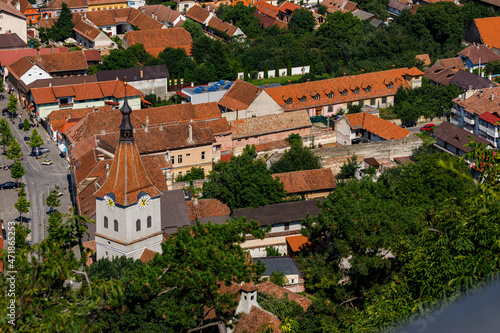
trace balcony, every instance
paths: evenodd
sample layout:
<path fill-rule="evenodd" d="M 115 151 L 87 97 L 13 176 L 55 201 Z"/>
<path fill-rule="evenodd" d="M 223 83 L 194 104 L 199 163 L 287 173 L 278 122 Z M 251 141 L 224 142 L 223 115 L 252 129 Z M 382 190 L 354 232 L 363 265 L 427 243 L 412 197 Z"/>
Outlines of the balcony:
<path fill-rule="evenodd" d="M 451 117 L 450 119 L 450 123 L 457 126 L 460 126 L 460 119 L 458 119 Z"/>
<path fill-rule="evenodd" d="M 480 131 L 492 137 L 497 138 L 499 137 L 499 134 L 497 128 L 495 129 L 491 129 L 487 127 L 480 124 L 479 123 L 479 128 L 478 126 L 479 131 Z"/>
<path fill-rule="evenodd" d="M 452 113 L 458 116 L 461 116 L 461 111 L 453 107 L 452 106 L 451 111 Z"/>
<path fill-rule="evenodd" d="M 467 117 L 462 118 L 464 119 L 464 122 L 468 124 L 473 126 L 475 124 L 475 120 Z"/>

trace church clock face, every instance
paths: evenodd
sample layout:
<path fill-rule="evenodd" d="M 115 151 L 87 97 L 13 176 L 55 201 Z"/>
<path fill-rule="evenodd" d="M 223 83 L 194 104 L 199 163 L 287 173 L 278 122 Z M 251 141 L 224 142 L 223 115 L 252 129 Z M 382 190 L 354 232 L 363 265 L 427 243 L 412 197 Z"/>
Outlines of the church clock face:
<path fill-rule="evenodd" d="M 113 210 L 115 208 L 115 204 L 114 200 L 110 197 L 106 195 L 105 197 L 104 195 L 104 199 L 106 202 L 108 209 Z"/>
<path fill-rule="evenodd" d="M 141 196 L 138 201 L 138 207 L 141 209 L 145 209 L 147 206 L 150 198 L 151 198 L 148 194 Z"/>

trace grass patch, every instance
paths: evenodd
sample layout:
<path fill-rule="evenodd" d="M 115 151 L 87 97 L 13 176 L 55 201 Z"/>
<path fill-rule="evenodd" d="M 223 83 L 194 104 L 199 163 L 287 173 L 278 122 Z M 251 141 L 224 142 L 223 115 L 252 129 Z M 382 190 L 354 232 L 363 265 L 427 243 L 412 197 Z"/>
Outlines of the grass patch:
<path fill-rule="evenodd" d="M 385 120 L 390 120 L 399 118 L 399 117 L 394 111 L 394 107 L 392 106 L 388 106 L 390 107 L 379 109 L 379 117 Z"/>
<path fill-rule="evenodd" d="M 428 132 L 421 132 L 419 133 L 415 133 L 416 136 L 423 140 L 423 146 L 426 147 L 430 146 L 436 143 L 437 141 L 433 137 L 432 138 Z"/>
<path fill-rule="evenodd" d="M 287 84 L 290 79 L 291 83 L 295 83 L 299 81 L 302 76 L 303 75 L 296 75 L 294 76 L 285 76 L 276 78 L 271 78 L 255 80 L 248 80 L 247 82 L 252 84 L 255 85 L 262 85 L 275 83 L 279 83 L 283 85 Z"/>

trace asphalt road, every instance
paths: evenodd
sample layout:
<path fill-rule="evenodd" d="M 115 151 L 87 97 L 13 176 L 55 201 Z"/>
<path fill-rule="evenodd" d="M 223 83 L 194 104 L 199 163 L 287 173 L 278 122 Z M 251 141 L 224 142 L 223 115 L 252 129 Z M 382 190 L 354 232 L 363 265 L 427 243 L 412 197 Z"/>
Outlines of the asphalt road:
<path fill-rule="evenodd" d="M 48 141 L 49 138 L 47 132 L 41 127 L 37 128 L 45 142 L 44 147 L 51 149 L 46 158 L 37 158 L 30 156 L 31 152 L 31 148 L 24 139 L 26 133 L 18 129 L 19 117 L 13 125 L 9 120 L 11 129 L 15 137 L 20 144 L 24 155 L 22 162 L 26 172 L 25 176 L 21 180 L 26 186 L 27 197 L 31 204 L 30 212 L 23 215 L 23 221 L 28 224 L 31 230 L 31 235 L 27 238 L 33 243 L 39 243 L 46 237 L 47 233 L 48 208 L 45 204 L 45 200 L 49 192 L 54 189 L 56 185 L 60 187 L 59 191 L 65 193 L 59 199 L 62 205 L 57 209 L 63 213 L 68 213 L 72 206 L 70 200 L 69 187 L 68 164 L 65 158 L 60 156 L 57 145 Z M 19 213 L 14 209 L 14 204 L 17 200 L 17 192 L 13 189 L 0 191 L 0 218 L 6 221 L 19 220 Z M 10 181 L 10 171 L 0 170 L 0 182 Z M 8 160 L 3 153 L 0 157 L 0 165 L 11 165 L 13 161 Z M 49 159 L 54 162 L 51 166 L 40 165 L 45 159 Z M 0 108 L 5 108 L 8 102 L 7 98 L 0 101 Z M 26 115 L 25 112 L 23 112 L 23 121 Z M 22 109 L 18 106 L 18 114 Z M 9 96 L 4 92 L 5 97 Z M 31 135 L 31 130 L 27 135 Z"/>

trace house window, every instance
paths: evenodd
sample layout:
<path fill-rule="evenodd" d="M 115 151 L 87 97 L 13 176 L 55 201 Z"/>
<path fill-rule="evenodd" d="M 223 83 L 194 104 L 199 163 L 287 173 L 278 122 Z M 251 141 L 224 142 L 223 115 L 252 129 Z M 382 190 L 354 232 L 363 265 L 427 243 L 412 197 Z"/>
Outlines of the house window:
<path fill-rule="evenodd" d="M 175 156 L 171 156 L 171 163 L 174 164 L 175 164 Z"/>
<path fill-rule="evenodd" d="M 375 105 L 375 101 L 377 100 L 373 99 L 370 99 L 370 105 Z"/>
<path fill-rule="evenodd" d="M 147 218 L 147 228 L 151 228 L 152 226 L 152 218 L 153 217 L 149 216 Z"/>
<path fill-rule="evenodd" d="M 178 163 L 181 164 L 182 162 L 182 155 L 178 155 Z"/>
<path fill-rule="evenodd" d="M 201 153 L 201 159 L 204 160 L 205 160 L 205 156 L 206 158 L 205 153 L 203 150 Z"/>
<path fill-rule="evenodd" d="M 139 218 L 136 222 L 136 231 L 140 231 L 141 229 L 141 222 Z"/>
<path fill-rule="evenodd" d="M 190 157 L 190 156 L 189 152 L 187 155 L 186 153 L 186 157 Z"/>
<path fill-rule="evenodd" d="M 333 92 L 329 92 L 331 93 L 328 93 L 328 98 L 333 98 L 333 94 L 334 96 Z"/>
<path fill-rule="evenodd" d="M 178 172 L 178 177 L 182 177 L 182 172 Z"/>
<path fill-rule="evenodd" d="M 320 99 L 320 95 L 318 94 L 317 93 L 314 97 L 314 100 L 319 100 Z"/>
<path fill-rule="evenodd" d="M 306 97 L 304 96 L 303 95 L 300 99 L 300 102 L 305 102 L 306 101 Z"/>
<path fill-rule="evenodd" d="M 118 232 L 119 228 L 118 230 L 118 221 L 116 220 L 114 220 L 114 231 L 117 232 Z"/>
<path fill-rule="evenodd" d="M 292 99 L 290 98 L 286 100 L 286 104 L 292 104 Z"/>
<path fill-rule="evenodd" d="M 286 230 L 284 231 L 289 230 L 289 226 L 290 228 L 289 223 L 285 223 L 284 226 L 284 230 Z"/>
<path fill-rule="evenodd" d="M 367 92 L 371 92 L 371 87 L 369 86 L 365 88 L 364 91 Z"/>
<path fill-rule="evenodd" d="M 348 102 L 347 104 L 347 108 L 350 108 L 352 106 L 352 102 Z"/>
<path fill-rule="evenodd" d="M 108 226 L 108 219 L 105 215 L 104 220 L 104 228 L 106 228 L 107 230 Z"/>
<path fill-rule="evenodd" d="M 387 97 L 382 97 L 382 102 L 384 105 L 387 101 Z"/>
<path fill-rule="evenodd" d="M 341 94 L 343 95 L 341 96 L 347 96 L 348 92 L 347 93 L 347 89 L 344 89 Z"/>
<path fill-rule="evenodd" d="M 386 86 L 390 89 L 394 87 L 394 84 L 391 82 Z"/>
<path fill-rule="evenodd" d="M 354 94 L 358 94 L 359 92 L 359 88 L 355 88 L 353 91 Z"/>

